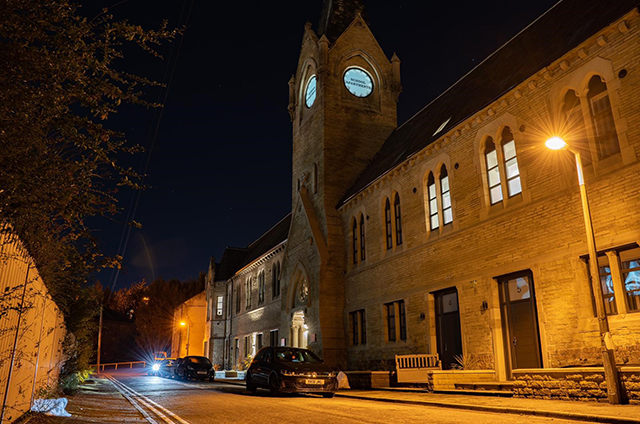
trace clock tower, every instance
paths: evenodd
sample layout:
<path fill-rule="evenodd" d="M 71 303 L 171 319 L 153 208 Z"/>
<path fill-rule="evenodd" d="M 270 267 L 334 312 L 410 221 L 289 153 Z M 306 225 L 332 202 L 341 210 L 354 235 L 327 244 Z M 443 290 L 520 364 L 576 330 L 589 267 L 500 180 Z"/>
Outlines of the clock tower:
<path fill-rule="evenodd" d="M 400 91 L 400 62 L 395 53 L 389 60 L 370 30 L 361 0 L 324 0 L 319 27 L 314 31 L 310 22 L 305 25 L 300 56 L 296 72 L 289 82 L 289 111 L 293 127 L 292 202 L 293 214 L 282 278 L 285 283 L 282 311 L 283 335 L 289 334 L 288 345 L 310 348 L 323 356 L 328 364 L 341 364 L 346 360 L 346 323 L 344 313 L 345 240 L 337 207 L 340 200 L 397 125 L 397 102 Z"/>

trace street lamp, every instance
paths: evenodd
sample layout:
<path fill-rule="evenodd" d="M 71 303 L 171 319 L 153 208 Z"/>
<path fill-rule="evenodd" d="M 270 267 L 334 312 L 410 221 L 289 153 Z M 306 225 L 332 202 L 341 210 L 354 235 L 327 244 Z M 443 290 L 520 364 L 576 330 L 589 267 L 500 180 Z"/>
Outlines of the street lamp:
<path fill-rule="evenodd" d="M 186 326 L 187 328 L 187 335 L 186 352 L 186 356 L 189 356 L 189 351 L 190 333 L 190 325 L 187 323 L 183 321 L 179 323 L 182 326 Z"/>
<path fill-rule="evenodd" d="M 589 264 L 592 287 L 596 302 L 596 308 L 599 327 L 603 360 L 605 378 L 607 387 L 607 392 L 609 403 L 614 404 L 620 404 L 621 402 L 619 377 L 615 363 L 614 348 L 612 338 L 606 313 L 604 299 L 600 285 L 600 279 L 597 258 L 597 252 L 590 211 L 586 189 L 584 181 L 583 170 L 580 153 L 569 148 L 568 144 L 561 137 L 552 137 L 545 142 L 546 147 L 552 150 L 557 150 L 566 149 L 573 153 L 575 157 L 584 219 L 587 238 L 589 257 Z"/>

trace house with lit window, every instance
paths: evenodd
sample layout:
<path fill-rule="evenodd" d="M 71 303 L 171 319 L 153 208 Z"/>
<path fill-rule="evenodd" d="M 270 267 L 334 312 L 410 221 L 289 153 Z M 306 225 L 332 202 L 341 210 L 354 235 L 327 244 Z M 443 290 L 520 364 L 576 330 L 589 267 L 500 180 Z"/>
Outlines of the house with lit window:
<path fill-rule="evenodd" d="M 207 300 L 213 315 L 221 295 L 225 330 L 223 362 L 232 367 L 264 344 L 309 347 L 340 368 L 365 369 L 410 352 L 437 355 L 442 369 L 434 371 L 433 377 L 462 367 L 470 378 L 521 382 L 522 394 L 536 394 L 526 380 L 539 373 L 557 386 L 547 396 L 568 397 L 567 373 L 582 373 L 585 379 L 579 397 L 604 397 L 599 376 L 590 377 L 602 364 L 602 340 L 597 315 L 597 288 L 602 292 L 609 329 L 605 339 L 626 379 L 625 365 L 640 365 L 640 79 L 640 19 L 637 0 L 602 1 L 562 0 L 399 127 L 396 107 L 401 95 L 400 58 L 386 55 L 371 32 L 361 0 L 324 0 L 319 27 L 305 26 L 298 66 L 289 83 L 289 109 L 293 132 L 292 214 L 247 248 L 246 257 L 226 279 L 225 291 L 212 291 Z M 595 241 L 599 282 L 592 283 L 580 183 L 586 187 Z M 559 136 L 570 148 L 556 151 L 545 148 L 545 141 Z M 576 170 L 576 153 L 581 159 L 581 169 Z"/>

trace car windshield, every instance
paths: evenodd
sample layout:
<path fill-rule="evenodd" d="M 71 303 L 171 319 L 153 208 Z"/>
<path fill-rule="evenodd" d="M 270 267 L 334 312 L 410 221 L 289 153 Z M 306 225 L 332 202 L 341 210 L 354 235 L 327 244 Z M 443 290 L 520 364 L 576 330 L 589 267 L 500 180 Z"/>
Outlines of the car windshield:
<path fill-rule="evenodd" d="M 276 357 L 279 362 L 304 363 L 320 363 L 322 362 L 316 355 L 311 352 L 307 350 L 289 349 L 284 349 L 276 351 Z"/>
<path fill-rule="evenodd" d="M 196 364 L 210 365 L 210 362 L 208 358 L 204 357 L 189 357 L 188 359 L 189 363 Z"/>

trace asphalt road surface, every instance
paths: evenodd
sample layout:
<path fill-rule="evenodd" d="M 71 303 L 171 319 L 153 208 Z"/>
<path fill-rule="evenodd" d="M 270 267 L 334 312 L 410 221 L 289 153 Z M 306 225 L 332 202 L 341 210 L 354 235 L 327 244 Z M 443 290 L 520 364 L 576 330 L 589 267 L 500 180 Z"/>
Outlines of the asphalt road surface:
<path fill-rule="evenodd" d="M 255 395 L 245 392 L 244 387 L 212 382 L 183 381 L 145 375 L 139 372 L 127 371 L 117 371 L 110 374 L 112 381 L 146 416 L 149 423 L 165 424 L 234 423 L 321 423 L 325 424 L 344 423 L 464 423 L 483 424 L 512 423 L 566 423 L 574 421 L 508 414 L 501 414 L 433 407 L 387 403 L 336 397 L 331 400 L 312 395 L 287 395 L 274 398 L 265 390 L 259 389 Z"/>

